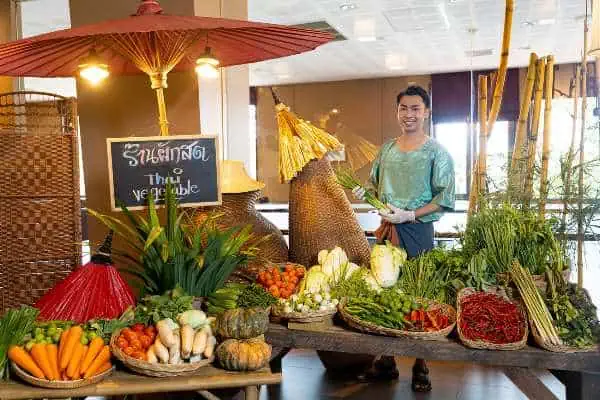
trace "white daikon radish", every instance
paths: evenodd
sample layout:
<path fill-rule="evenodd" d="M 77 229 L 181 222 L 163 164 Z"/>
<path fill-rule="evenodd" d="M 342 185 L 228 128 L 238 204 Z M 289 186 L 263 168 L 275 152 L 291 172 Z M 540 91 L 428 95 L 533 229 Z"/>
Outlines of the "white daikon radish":
<path fill-rule="evenodd" d="M 205 350 L 209 335 L 208 335 L 206 331 L 202 330 L 200 330 L 196 332 L 193 343 L 192 350 L 192 354 L 195 355 L 201 355 L 204 351 Z"/>
<path fill-rule="evenodd" d="M 162 342 L 159 337 L 157 337 L 153 346 L 154 346 L 154 351 L 157 357 L 160 361 L 162 363 L 168 363 L 169 359 L 169 352 L 167 348 Z"/>
<path fill-rule="evenodd" d="M 203 353 L 206 358 L 211 358 L 213 354 L 216 344 L 216 339 L 214 336 L 210 336 L 208 340 L 208 342 L 205 349 Z"/>
<path fill-rule="evenodd" d="M 191 353 L 194 339 L 194 330 L 191 326 L 186 324 L 181 329 L 181 358 L 185 359 L 189 358 Z"/>
<path fill-rule="evenodd" d="M 173 331 L 177 325 L 170 319 L 164 319 L 155 324 L 158 331 L 158 335 L 161 340 L 162 344 L 169 348 L 175 344 L 175 339 Z"/>
<path fill-rule="evenodd" d="M 181 357 L 181 339 L 178 329 L 173 332 L 175 340 L 175 344 L 174 345 L 169 347 L 169 364 L 178 364 L 182 362 Z"/>
<path fill-rule="evenodd" d="M 147 361 L 152 364 L 154 364 L 158 363 L 158 359 L 156 354 L 155 351 L 154 345 L 151 345 L 148 349 L 146 355 Z"/>

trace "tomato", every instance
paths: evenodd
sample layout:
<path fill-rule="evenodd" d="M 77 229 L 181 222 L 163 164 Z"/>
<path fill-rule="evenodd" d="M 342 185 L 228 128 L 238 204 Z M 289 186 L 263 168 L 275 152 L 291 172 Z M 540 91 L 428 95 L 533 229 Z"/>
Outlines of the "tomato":
<path fill-rule="evenodd" d="M 119 337 L 116 342 L 118 347 L 122 350 L 129 346 L 129 343 L 124 337 L 120 336 Z"/>
<path fill-rule="evenodd" d="M 295 277 L 291 278 L 290 282 L 294 284 L 295 286 L 298 283 L 299 279 L 298 277 Z"/>
<path fill-rule="evenodd" d="M 155 334 L 156 332 L 156 328 L 153 326 L 149 326 L 144 329 L 144 333 L 149 336 L 151 336 L 151 334 Z"/>
<path fill-rule="evenodd" d="M 123 350 L 126 355 L 130 356 L 136 351 L 133 347 L 129 346 L 131 347 L 127 347 Z"/>
<path fill-rule="evenodd" d="M 267 282 L 273 279 L 273 278 L 272 274 L 267 272 L 265 275 L 265 277 L 264 281 Z"/>
<path fill-rule="evenodd" d="M 280 297 L 280 292 L 277 286 L 272 286 L 269 290 L 270 293 L 275 297 Z"/>
<path fill-rule="evenodd" d="M 299 269 L 296 270 L 295 274 L 298 278 L 302 278 L 304 275 L 304 270 L 299 268 Z"/>
<path fill-rule="evenodd" d="M 290 264 L 287 264 L 285 267 L 285 271 L 288 272 L 293 272 L 294 270 L 294 266 Z"/>
<path fill-rule="evenodd" d="M 121 336 L 122 334 L 125 338 L 129 331 L 130 333 L 134 332 L 128 327 L 124 328 L 121 332 Z"/>
<path fill-rule="evenodd" d="M 135 340 L 132 340 L 129 342 L 131 347 L 137 350 L 141 350 L 142 349 L 142 345 L 140 340 L 136 338 Z"/>
<path fill-rule="evenodd" d="M 143 324 L 137 323 L 132 326 L 132 330 L 136 332 L 140 332 L 144 330 L 144 328 L 145 328 Z"/>
<path fill-rule="evenodd" d="M 139 338 L 142 348 L 143 349 L 148 349 L 152 344 L 153 343 L 151 337 L 146 335 L 144 335 Z"/>

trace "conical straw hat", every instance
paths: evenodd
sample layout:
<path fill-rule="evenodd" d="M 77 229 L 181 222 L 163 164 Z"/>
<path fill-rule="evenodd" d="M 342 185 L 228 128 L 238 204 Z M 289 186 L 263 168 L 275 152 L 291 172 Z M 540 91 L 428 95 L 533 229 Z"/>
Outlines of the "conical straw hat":
<path fill-rule="evenodd" d="M 221 164 L 221 192 L 227 194 L 240 193 L 261 190 L 265 187 L 265 184 L 252 179 L 247 173 L 242 161 L 224 160 Z"/>

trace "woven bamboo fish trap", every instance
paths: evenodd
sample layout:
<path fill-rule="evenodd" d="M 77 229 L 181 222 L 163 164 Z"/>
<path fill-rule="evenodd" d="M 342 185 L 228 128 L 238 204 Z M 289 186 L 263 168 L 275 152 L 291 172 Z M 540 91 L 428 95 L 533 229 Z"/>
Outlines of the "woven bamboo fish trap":
<path fill-rule="evenodd" d="M 0 93 L 0 212 L 0 310 L 25 304 L 32 304 L 57 282 L 61 280 L 81 262 L 81 214 L 78 159 L 76 100 L 51 94 L 35 92 Z"/>
<path fill-rule="evenodd" d="M 346 194 L 338 183 L 329 161 L 324 159 L 310 161 L 290 184 L 289 208 L 290 261 L 309 266 L 317 264 L 318 251 L 325 249 L 332 249 L 336 246 L 341 247 L 347 254 L 350 260 L 359 265 L 368 266 L 370 262 L 370 248 L 365 234 L 358 221 Z"/>
<path fill-rule="evenodd" d="M 215 221 L 218 226 L 225 229 L 237 226 L 251 225 L 253 234 L 266 239 L 258 245 L 259 250 L 258 257 L 251 261 L 245 266 L 234 272 L 235 277 L 244 277 L 255 278 L 258 273 L 272 264 L 285 263 L 288 259 L 288 247 L 281 231 L 254 208 L 257 200 L 262 191 L 253 191 L 242 193 L 222 193 L 222 205 L 214 207 L 199 208 L 194 215 L 194 219 L 197 224 L 202 223 L 212 213 L 221 214 Z"/>

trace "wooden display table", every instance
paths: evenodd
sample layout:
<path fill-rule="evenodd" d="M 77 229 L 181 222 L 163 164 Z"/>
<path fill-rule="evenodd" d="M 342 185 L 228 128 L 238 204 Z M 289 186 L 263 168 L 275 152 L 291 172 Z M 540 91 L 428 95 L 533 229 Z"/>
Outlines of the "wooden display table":
<path fill-rule="evenodd" d="M 201 368 L 197 374 L 189 376 L 164 378 L 156 378 L 143 376 L 123 371 L 117 371 L 100 383 L 76 389 L 63 390 L 59 389 L 50 389 L 34 387 L 19 381 L 12 381 L 0 383 L 0 399 L 25 399 L 58 398 L 97 396 L 111 396 L 131 394 L 157 393 L 187 391 L 194 391 L 229 388 L 245 388 L 246 400 L 258 400 L 259 396 L 258 386 L 262 385 L 277 384 L 281 383 L 281 373 L 272 373 L 269 367 L 255 372 L 244 372 L 238 373 L 226 371 L 212 367 Z"/>
<path fill-rule="evenodd" d="M 275 347 L 283 349 L 272 363 L 272 369 L 277 370 L 280 359 L 291 348 L 300 348 L 329 351 L 362 354 L 402 356 L 442 361 L 461 361 L 505 367 L 506 374 L 530 399 L 557 399 L 528 368 L 549 370 L 566 385 L 567 400 L 584 400 L 600 399 L 600 355 L 599 351 L 584 353 L 555 353 L 529 346 L 517 351 L 495 351 L 470 349 L 454 340 L 438 341 L 426 341 L 404 338 L 397 338 L 365 334 L 335 326 L 309 330 L 289 329 L 281 325 L 271 324 L 266 335 L 266 340 Z"/>

